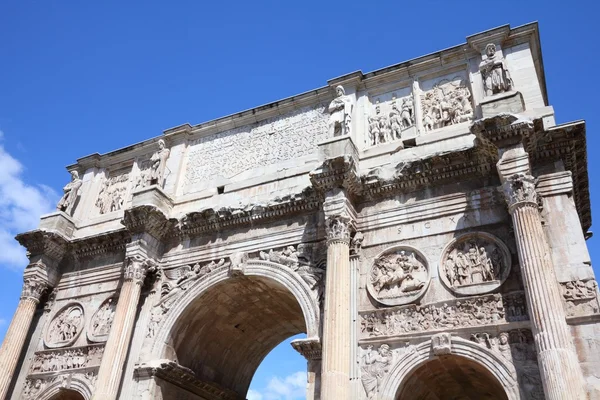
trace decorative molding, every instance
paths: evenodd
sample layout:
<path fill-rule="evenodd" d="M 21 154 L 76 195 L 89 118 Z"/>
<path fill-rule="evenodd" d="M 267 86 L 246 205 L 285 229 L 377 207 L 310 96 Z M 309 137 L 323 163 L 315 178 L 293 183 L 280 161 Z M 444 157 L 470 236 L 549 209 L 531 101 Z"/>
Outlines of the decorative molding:
<path fill-rule="evenodd" d="M 291 346 L 299 353 L 308 361 L 315 360 L 321 360 L 322 356 L 322 346 L 319 338 L 307 338 L 305 339 L 296 339 L 291 342 Z"/>
<path fill-rule="evenodd" d="M 336 157 L 327 159 L 317 168 L 309 173 L 312 185 L 318 192 L 323 193 L 336 188 L 344 188 L 351 194 L 359 194 L 363 191 L 358 171 L 358 160 L 354 157 L 350 155 L 343 155 Z"/>
<path fill-rule="evenodd" d="M 119 229 L 119 230 L 75 240 L 70 243 L 70 247 L 69 249 L 76 259 L 80 259 L 86 257 L 90 257 L 108 253 L 123 251 L 131 240 L 131 233 L 125 229 Z"/>
<path fill-rule="evenodd" d="M 169 219 L 158 207 L 151 205 L 139 205 L 125 210 L 121 223 L 133 234 L 147 233 L 158 239 L 173 235 L 176 230 L 178 222 L 176 219 Z"/>

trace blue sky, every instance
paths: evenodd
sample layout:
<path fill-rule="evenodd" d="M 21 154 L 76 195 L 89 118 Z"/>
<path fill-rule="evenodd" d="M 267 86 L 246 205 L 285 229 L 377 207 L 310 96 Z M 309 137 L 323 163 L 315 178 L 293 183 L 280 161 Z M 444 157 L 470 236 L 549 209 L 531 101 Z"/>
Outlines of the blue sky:
<path fill-rule="evenodd" d="M 52 209 L 69 177 L 64 167 L 93 152 L 103 153 L 161 134 L 162 130 L 187 122 L 195 124 L 323 86 L 328 79 L 357 70 L 370 71 L 464 42 L 469 35 L 507 23 L 514 27 L 537 20 L 540 25 L 544 65 L 550 104 L 555 107 L 557 123 L 586 118 L 592 206 L 598 205 L 600 157 L 596 157 L 600 116 L 597 106 L 600 32 L 596 16 L 598 7 L 594 1 L 509 1 L 494 2 L 400 1 L 297 1 L 241 1 L 219 2 L 181 1 L 107 1 L 97 2 L 6 0 L 0 3 L 0 281 L 0 339 L 4 335 L 21 291 L 21 275 L 26 262 L 25 254 L 11 238 L 18 232 L 35 228 L 39 215 Z M 296 387 L 306 363 L 285 342 L 267 357 L 254 379 L 252 399 L 302 399 Z M 593 260 L 598 259 L 597 236 L 588 241 Z"/>

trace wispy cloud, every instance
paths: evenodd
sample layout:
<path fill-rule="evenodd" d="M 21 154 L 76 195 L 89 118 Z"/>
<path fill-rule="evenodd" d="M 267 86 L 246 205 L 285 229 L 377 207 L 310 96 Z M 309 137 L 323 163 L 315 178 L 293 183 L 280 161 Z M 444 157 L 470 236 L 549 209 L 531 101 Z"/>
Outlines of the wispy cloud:
<path fill-rule="evenodd" d="M 23 179 L 23 164 L 6 151 L 2 141 L 5 132 L 0 131 L 0 250 L 0 264 L 9 268 L 22 269 L 27 264 L 26 251 L 14 240 L 14 236 L 18 233 L 36 228 L 39 222 L 40 215 L 50 212 L 58 196 L 51 188 L 43 185 L 33 185 L 26 183 Z"/>
<path fill-rule="evenodd" d="M 283 378 L 276 376 L 272 377 L 265 388 L 260 391 L 250 390 L 247 395 L 248 400 L 298 400 L 306 398 L 306 392 L 307 374 L 303 371 L 299 371 Z"/>

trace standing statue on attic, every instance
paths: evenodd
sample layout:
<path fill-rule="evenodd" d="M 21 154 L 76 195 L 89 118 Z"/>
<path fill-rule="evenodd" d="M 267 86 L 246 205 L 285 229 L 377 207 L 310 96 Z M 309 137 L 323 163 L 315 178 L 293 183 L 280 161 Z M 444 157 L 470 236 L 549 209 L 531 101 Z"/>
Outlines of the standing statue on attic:
<path fill-rule="evenodd" d="M 329 137 L 348 135 L 350 132 L 352 106 L 351 99 L 345 95 L 345 90 L 340 84 L 336 88 L 336 98 L 333 99 L 328 108 L 330 115 L 328 125 Z"/>
<path fill-rule="evenodd" d="M 162 139 L 158 141 L 159 150 L 152 155 L 151 160 L 150 185 L 157 185 L 162 188 L 163 187 L 164 175 L 166 167 L 166 162 L 170 154 L 170 150 L 165 147 L 165 143 Z"/>
<path fill-rule="evenodd" d="M 70 216 L 72 215 L 72 211 L 76 201 L 79 194 L 79 191 L 82 185 L 82 180 L 80 179 L 77 171 L 71 171 L 71 181 L 63 189 L 64 193 L 62 197 L 57 205 L 57 209 L 64 212 Z"/>

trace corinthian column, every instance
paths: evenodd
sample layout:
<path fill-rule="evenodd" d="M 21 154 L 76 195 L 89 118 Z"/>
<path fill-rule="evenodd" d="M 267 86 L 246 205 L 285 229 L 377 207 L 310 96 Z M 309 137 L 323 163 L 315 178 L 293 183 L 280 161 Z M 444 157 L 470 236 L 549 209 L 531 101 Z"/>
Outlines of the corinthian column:
<path fill-rule="evenodd" d="M 4 399 L 7 394 L 17 363 L 30 328 L 31 323 L 36 309 L 42 295 L 48 287 L 47 282 L 39 278 L 33 277 L 31 278 L 25 278 L 19 303 L 0 349 L 0 399 Z"/>
<path fill-rule="evenodd" d="M 126 258 L 126 266 L 124 274 L 124 282 L 122 286 L 113 321 L 100 366 L 93 400 L 113 400 L 117 398 L 121 378 L 132 335 L 143 283 L 149 270 L 155 267 L 155 263 L 151 260 L 137 254 Z"/>
<path fill-rule="evenodd" d="M 567 324 L 560 290 L 555 273 L 550 251 L 542 225 L 541 217 L 538 208 L 535 180 L 530 174 L 520 172 L 504 178 L 503 189 L 512 219 L 529 313 L 531 318 L 540 369 L 546 400 L 573 399 L 585 399 L 584 383 L 576 352 Z M 498 167 L 502 172 L 502 159 Z"/>
<path fill-rule="evenodd" d="M 349 218 L 338 215 L 327 217 L 326 223 L 327 243 L 327 265 L 324 307 L 324 320 L 322 361 L 321 394 L 322 399 L 350 399 L 351 339 L 351 274 L 349 256 L 350 232 L 351 222 Z"/>

